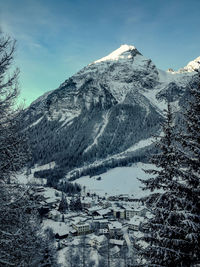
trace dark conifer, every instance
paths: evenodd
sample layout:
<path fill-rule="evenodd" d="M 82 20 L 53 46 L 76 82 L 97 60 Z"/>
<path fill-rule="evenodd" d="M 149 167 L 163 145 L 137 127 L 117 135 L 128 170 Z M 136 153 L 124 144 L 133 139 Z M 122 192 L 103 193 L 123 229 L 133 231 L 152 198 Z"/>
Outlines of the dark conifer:
<path fill-rule="evenodd" d="M 66 198 L 63 192 L 62 195 L 61 200 L 59 204 L 58 210 L 63 213 L 67 211 L 65 210 L 68 210 L 68 203 Z"/>
<path fill-rule="evenodd" d="M 148 246 L 144 249 L 141 250 L 142 257 L 146 258 L 148 266 L 167 266 L 171 267 L 178 266 L 192 266 L 192 257 L 195 257 L 196 253 L 192 248 L 192 252 L 190 246 L 195 247 L 192 238 L 193 226 L 197 229 L 195 225 L 190 225 L 190 219 L 194 219 L 189 215 L 192 209 L 193 201 L 192 203 L 193 186 L 189 188 L 186 179 L 183 178 L 182 165 L 180 154 L 180 144 L 176 141 L 177 139 L 172 112 L 170 105 L 168 103 L 168 108 L 166 112 L 165 120 L 163 126 L 163 135 L 157 140 L 156 145 L 159 149 L 159 153 L 153 156 L 152 162 L 157 167 L 153 170 L 149 170 L 146 172 L 153 175 L 153 177 L 146 180 L 141 180 L 145 186 L 144 189 L 154 192 L 147 197 L 143 199 L 152 214 L 152 216 L 141 228 L 144 234 L 143 240 L 147 242 Z"/>

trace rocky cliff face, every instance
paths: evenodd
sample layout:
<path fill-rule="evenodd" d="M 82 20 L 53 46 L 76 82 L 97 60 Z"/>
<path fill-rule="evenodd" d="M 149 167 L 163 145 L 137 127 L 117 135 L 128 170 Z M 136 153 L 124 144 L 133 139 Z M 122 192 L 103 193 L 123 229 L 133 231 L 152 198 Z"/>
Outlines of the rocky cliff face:
<path fill-rule="evenodd" d="M 196 73 L 189 67 L 198 65 L 198 59 L 184 68 L 184 71 L 174 72 L 165 72 L 157 69 L 151 60 L 146 58 L 133 46 L 124 45 L 107 56 L 90 64 L 60 85 L 58 89 L 47 93 L 31 104 L 24 114 L 24 128 L 30 136 L 33 154 L 33 163 L 44 164 L 52 161 L 56 161 L 56 167 L 61 171 L 62 175 L 68 173 L 75 176 L 82 174 L 91 173 L 105 170 L 105 167 L 113 167 L 120 164 L 124 165 L 136 161 L 147 160 L 148 155 L 151 151 L 151 136 L 159 133 L 164 109 L 167 100 L 175 103 L 177 110 L 181 107 L 187 97 L 187 87 L 196 85 Z M 80 170 L 85 170 L 81 174 Z"/>

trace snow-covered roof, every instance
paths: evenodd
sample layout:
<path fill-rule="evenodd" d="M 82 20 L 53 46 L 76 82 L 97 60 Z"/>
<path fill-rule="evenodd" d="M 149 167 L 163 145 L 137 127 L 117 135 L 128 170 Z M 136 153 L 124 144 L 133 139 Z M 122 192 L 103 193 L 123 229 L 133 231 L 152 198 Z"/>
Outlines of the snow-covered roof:
<path fill-rule="evenodd" d="M 54 234 L 59 234 L 61 236 L 69 233 L 70 229 L 70 226 L 66 224 L 63 222 L 59 222 L 48 219 L 46 220 L 44 220 L 43 224 L 44 229 L 48 228 L 49 227 L 53 230 Z"/>
<path fill-rule="evenodd" d="M 100 236 L 95 235 L 91 238 L 89 239 L 94 240 L 95 240 L 100 243 L 105 241 L 106 240 L 108 239 L 104 236 L 106 235 L 98 235 Z"/>
<path fill-rule="evenodd" d="M 93 203 L 95 201 L 90 197 L 83 197 L 85 198 L 80 201 L 83 203 Z"/>
<path fill-rule="evenodd" d="M 110 241 L 110 244 L 118 245 L 119 246 L 123 246 L 124 244 L 124 240 L 110 239 L 109 243 Z"/>
<path fill-rule="evenodd" d="M 109 207 L 108 209 L 104 209 L 96 211 L 99 213 L 97 214 L 100 214 L 102 216 L 108 214 L 110 211 Z"/>
<path fill-rule="evenodd" d="M 137 205 L 133 206 L 130 207 L 130 206 L 125 207 L 126 211 L 132 211 L 139 212 L 145 209 L 147 207 L 145 207 L 141 205 Z"/>
<path fill-rule="evenodd" d="M 47 203 L 58 202 L 60 199 L 60 197 L 56 196 L 56 194 L 60 195 L 60 192 L 55 189 L 48 187 L 46 187 L 44 192 L 40 193 L 47 199 L 45 200 Z"/>
<path fill-rule="evenodd" d="M 122 224 L 120 222 L 116 221 L 109 223 L 108 227 L 109 227 L 110 230 L 118 229 L 122 229 Z"/>
<path fill-rule="evenodd" d="M 113 255 L 114 255 L 120 252 L 120 248 L 117 246 L 114 247 L 110 249 L 110 254 Z"/>
<path fill-rule="evenodd" d="M 136 216 L 132 217 L 128 223 L 130 225 L 137 225 L 137 226 L 142 222 L 144 221 L 144 218 L 140 216 Z"/>
<path fill-rule="evenodd" d="M 93 206 L 95 207 L 88 208 L 89 213 L 90 212 L 93 212 L 101 210 L 103 208 L 100 206 Z"/>
<path fill-rule="evenodd" d="M 153 216 L 154 216 L 151 212 L 147 211 L 145 217 L 149 219 L 153 218 Z"/>
<path fill-rule="evenodd" d="M 81 222 L 80 223 L 76 223 L 73 225 L 76 225 L 76 227 L 79 227 L 77 228 L 81 227 L 86 226 L 84 227 L 90 226 L 89 223 Z"/>
<path fill-rule="evenodd" d="M 105 219 L 104 218 L 103 216 L 94 216 L 93 219 L 94 221 L 99 220 Z"/>
<path fill-rule="evenodd" d="M 50 211 L 49 210 L 49 214 L 53 215 L 54 216 L 60 215 L 62 214 L 58 211 L 54 209 Z"/>
<path fill-rule="evenodd" d="M 108 223 L 108 220 L 106 219 L 96 219 L 92 221 L 102 223 Z"/>
<path fill-rule="evenodd" d="M 81 216 L 77 216 L 72 218 L 71 217 L 71 221 L 75 224 L 82 223 L 88 220 L 88 218 L 86 217 Z"/>

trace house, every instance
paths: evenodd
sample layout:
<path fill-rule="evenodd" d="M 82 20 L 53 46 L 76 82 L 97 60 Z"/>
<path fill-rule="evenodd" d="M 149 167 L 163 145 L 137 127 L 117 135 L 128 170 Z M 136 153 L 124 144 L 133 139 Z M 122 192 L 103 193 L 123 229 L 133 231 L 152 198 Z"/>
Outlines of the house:
<path fill-rule="evenodd" d="M 95 247 L 98 248 L 104 245 L 105 243 L 106 245 L 107 239 L 105 236 L 106 235 L 102 235 L 98 236 L 94 235 L 95 236 L 92 236 L 88 242 L 91 247 Z"/>
<path fill-rule="evenodd" d="M 92 223 L 93 229 L 98 230 L 99 229 L 103 229 L 107 228 L 108 224 L 108 220 L 106 219 L 94 219 Z"/>
<path fill-rule="evenodd" d="M 139 227 L 140 223 L 144 221 L 144 218 L 140 216 L 139 216 L 135 215 L 137 216 L 132 217 L 130 221 L 128 223 L 128 228 L 129 230 L 138 231 L 139 229 Z"/>
<path fill-rule="evenodd" d="M 102 204 L 103 208 L 106 208 L 104 209 L 111 207 L 111 203 L 108 201 L 103 201 Z"/>
<path fill-rule="evenodd" d="M 107 217 L 113 213 L 111 211 L 108 207 L 107 209 L 101 209 L 96 211 L 96 212 L 97 217 L 99 215 L 100 216 Z"/>
<path fill-rule="evenodd" d="M 44 221 L 44 229 L 51 228 L 55 236 L 55 238 L 59 239 L 63 239 L 68 237 L 70 229 L 69 225 L 68 225 L 63 222 L 59 222 L 48 219 Z"/>
<path fill-rule="evenodd" d="M 87 208 L 86 211 L 88 214 L 88 215 L 95 216 L 99 216 L 99 213 L 96 212 L 102 209 L 102 207 L 100 206 L 93 206 L 95 207 Z"/>
<path fill-rule="evenodd" d="M 122 225 L 121 223 L 117 221 L 112 221 L 114 222 L 110 222 L 108 225 L 108 228 L 110 235 L 121 235 L 122 233 Z"/>
<path fill-rule="evenodd" d="M 124 207 L 125 209 L 125 216 L 127 220 L 131 219 L 133 217 L 138 215 L 139 216 L 145 216 L 146 212 L 147 212 L 147 208 L 141 205 L 133 205 L 130 207 L 131 206 Z"/>
<path fill-rule="evenodd" d="M 98 233 L 100 234 L 107 235 L 109 233 L 108 229 L 99 229 Z"/>
<path fill-rule="evenodd" d="M 92 198 L 88 197 L 82 197 L 81 204 L 82 202 L 82 206 L 84 209 L 88 209 L 94 206 L 95 202 Z"/>
<path fill-rule="evenodd" d="M 76 230 L 78 235 L 80 235 L 87 234 L 91 232 L 90 227 L 91 226 L 87 223 L 80 222 L 76 224 L 72 224 L 72 227 Z"/>
<path fill-rule="evenodd" d="M 118 219 L 125 219 L 125 209 L 120 208 L 116 207 L 113 209 L 113 216 Z"/>
<path fill-rule="evenodd" d="M 110 244 L 119 246 L 120 247 L 124 246 L 125 243 L 124 240 L 112 239 L 110 239 L 109 242 Z"/>
<path fill-rule="evenodd" d="M 60 192 L 52 188 L 45 188 L 45 191 L 41 193 L 44 197 L 46 205 L 48 205 L 50 208 L 51 209 L 58 207 L 59 203 L 60 203 L 60 199 L 61 199 L 59 195 L 60 193 Z"/>
<path fill-rule="evenodd" d="M 109 196 L 108 199 L 110 201 L 115 201 L 119 199 L 115 196 Z"/>
<path fill-rule="evenodd" d="M 61 213 L 58 211 L 54 209 L 52 211 L 51 209 L 48 213 L 48 218 L 56 221 L 60 221 L 62 217 Z"/>
<path fill-rule="evenodd" d="M 135 208 L 128 207 L 130 208 L 126 208 L 125 212 L 125 216 L 127 220 L 131 219 L 133 216 L 138 215 L 138 212 L 133 209 Z"/>
<path fill-rule="evenodd" d="M 90 233 L 91 231 L 89 223 L 87 222 L 88 220 L 89 219 L 85 216 L 77 216 L 72 218 L 71 219 L 71 223 L 72 227 L 76 230 L 77 234 L 77 235 L 86 234 Z"/>
<path fill-rule="evenodd" d="M 71 236 L 77 236 L 78 234 L 78 232 L 73 228 L 71 228 L 69 232 Z"/>
<path fill-rule="evenodd" d="M 110 257 L 115 258 L 119 257 L 120 255 L 120 248 L 117 246 L 115 246 L 109 250 Z"/>
<path fill-rule="evenodd" d="M 118 199 L 121 201 L 128 201 L 129 199 L 129 195 L 127 194 L 122 194 L 118 196 Z"/>

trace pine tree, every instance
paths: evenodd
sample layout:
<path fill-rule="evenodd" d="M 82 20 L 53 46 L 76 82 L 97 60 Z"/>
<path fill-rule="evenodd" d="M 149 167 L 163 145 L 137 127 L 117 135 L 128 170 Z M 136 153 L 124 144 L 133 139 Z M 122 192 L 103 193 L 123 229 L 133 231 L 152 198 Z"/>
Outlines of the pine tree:
<path fill-rule="evenodd" d="M 27 148 L 26 139 L 24 135 L 20 130 L 20 122 L 22 121 L 21 114 L 22 110 L 15 107 L 17 97 L 19 93 L 18 84 L 18 80 L 19 70 L 17 69 L 12 73 L 9 72 L 12 66 L 13 59 L 15 50 L 15 43 L 10 37 L 6 37 L 0 30 L 0 156 L 0 180 L 8 182 L 10 174 L 18 170 L 23 166 L 27 159 Z"/>
<path fill-rule="evenodd" d="M 62 196 L 61 200 L 59 204 L 58 210 L 63 213 L 67 211 L 65 210 L 68 210 L 68 203 L 66 197 L 62 191 Z"/>
<path fill-rule="evenodd" d="M 0 210 L 1 214 L 0 219 L 0 266 L 31 266 L 35 267 L 42 266 L 58 266 L 56 262 L 56 251 L 52 240 L 50 240 L 50 236 L 42 231 L 37 211 L 39 206 L 35 198 L 34 188 L 20 186 L 13 184 L 9 184 L 2 186 L 0 183 Z"/>
<path fill-rule="evenodd" d="M 13 183 L 10 178 L 15 175 L 17 171 L 23 167 L 28 158 L 26 138 L 21 131 L 20 126 L 22 111 L 21 109 L 16 109 L 15 106 L 18 94 L 19 93 L 17 80 L 19 71 L 17 69 L 13 74 L 8 72 L 12 68 L 12 64 L 15 48 L 15 42 L 9 37 L 7 37 L 0 32 L 0 266 L 30 266 L 34 267 L 45 266 L 58 266 L 56 262 L 56 255 L 53 244 L 43 232 L 39 223 L 38 212 L 38 207 L 37 197 L 34 192 L 33 188 Z"/>
<path fill-rule="evenodd" d="M 142 249 L 141 252 L 142 257 L 146 259 L 148 266 L 167 266 L 172 267 L 177 266 L 191 266 L 191 261 L 190 256 L 192 251 L 188 250 L 191 244 L 189 238 L 191 227 L 187 228 L 188 224 L 187 220 L 190 212 L 188 207 L 190 200 L 188 193 L 192 194 L 192 190 L 188 190 L 187 185 L 184 183 L 180 166 L 180 159 L 179 150 L 180 144 L 177 144 L 176 139 L 176 126 L 175 128 L 170 104 L 168 104 L 168 108 L 166 112 L 165 120 L 163 124 L 163 135 L 157 140 L 156 145 L 160 152 L 152 157 L 152 162 L 157 168 L 145 171 L 154 176 L 146 180 L 140 180 L 145 185 L 143 189 L 153 192 L 147 197 L 142 199 L 146 204 L 152 214 L 152 218 L 150 219 L 142 225 L 141 230 L 144 235 L 143 240 L 147 242 L 148 246 Z"/>
<path fill-rule="evenodd" d="M 82 211 L 82 205 L 80 197 L 77 197 L 74 204 L 75 206 L 75 210 L 78 211 Z"/>
<path fill-rule="evenodd" d="M 71 211 L 75 211 L 76 209 L 75 205 L 75 201 L 74 197 L 71 197 L 69 207 Z"/>
<path fill-rule="evenodd" d="M 180 174 L 185 185 L 184 195 L 186 199 L 185 204 L 185 211 L 183 223 L 184 223 L 184 229 L 188 229 L 185 232 L 185 237 L 188 243 L 187 250 L 188 257 L 188 261 L 191 265 L 194 264 L 200 263 L 200 71 L 198 74 L 198 86 L 190 89 L 190 99 L 189 104 L 186 109 L 186 111 L 183 115 L 183 120 L 186 131 L 181 131 L 179 136 L 181 136 L 176 140 L 180 143 L 179 154 L 180 162 L 182 167 L 180 170 Z"/>

